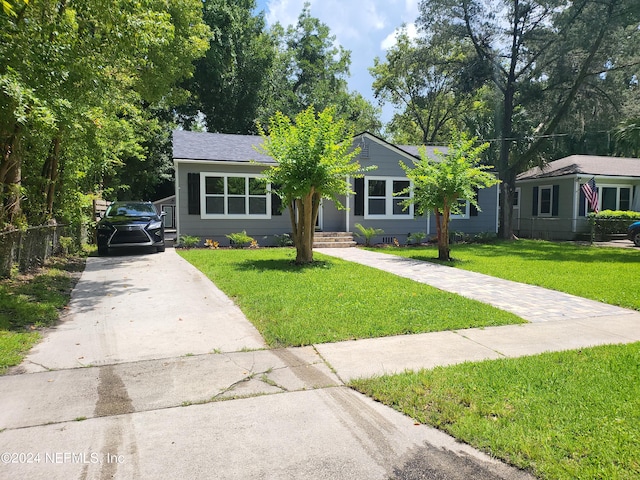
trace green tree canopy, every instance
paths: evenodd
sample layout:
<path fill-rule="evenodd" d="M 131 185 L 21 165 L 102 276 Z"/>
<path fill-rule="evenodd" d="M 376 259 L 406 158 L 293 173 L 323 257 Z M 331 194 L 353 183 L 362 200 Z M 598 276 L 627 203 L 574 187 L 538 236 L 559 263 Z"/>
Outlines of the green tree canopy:
<path fill-rule="evenodd" d="M 630 45 L 635 45 L 639 38 L 640 4 L 634 0 L 423 0 L 420 5 L 420 23 L 430 46 L 455 42 L 462 46 L 471 46 L 480 67 L 476 69 L 484 83 L 494 89 L 494 94 L 483 96 L 493 102 L 492 122 L 497 143 L 495 164 L 501 180 L 500 230 L 503 237 L 512 238 L 512 208 L 516 175 L 531 166 L 546 161 L 545 152 L 549 142 L 563 122 L 572 117 L 581 107 L 594 106 L 593 98 L 606 95 L 608 81 L 621 72 L 627 72 L 627 86 L 631 85 L 630 67 L 637 65 L 637 57 Z"/>
<path fill-rule="evenodd" d="M 271 188 L 282 200 L 284 206 L 289 208 L 294 244 L 297 250 L 296 263 L 309 263 L 313 261 L 313 239 L 320 203 L 323 198 L 331 199 L 341 208 L 338 196 L 352 194 L 348 178 L 361 175 L 361 166 L 352 160 L 359 154 L 359 148 L 352 149 L 352 141 L 353 131 L 348 128 L 345 119 L 335 119 L 335 109 L 328 107 L 316 115 L 314 108 L 310 107 L 297 115 L 293 122 L 285 115 L 279 112 L 271 118 L 267 130 L 260 129 L 260 134 L 264 140 L 260 150 L 275 159 L 279 164 L 269 167 L 264 173 L 266 182 L 271 183 Z"/>
<path fill-rule="evenodd" d="M 488 187 L 500 182 L 493 174 L 488 171 L 491 167 L 480 164 L 483 151 L 488 147 L 487 143 L 475 147 L 477 138 L 468 139 L 465 134 L 455 135 L 445 154 L 435 149 L 436 161 L 428 158 L 424 147 L 419 150 L 421 159 L 410 166 L 400 162 L 408 177 L 413 183 L 413 196 L 405 201 L 405 205 L 414 204 L 416 213 L 420 215 L 433 211 L 436 219 L 439 260 L 450 260 L 449 231 L 450 213 L 460 213 L 460 201 L 468 202 L 477 207 L 477 190 Z"/>

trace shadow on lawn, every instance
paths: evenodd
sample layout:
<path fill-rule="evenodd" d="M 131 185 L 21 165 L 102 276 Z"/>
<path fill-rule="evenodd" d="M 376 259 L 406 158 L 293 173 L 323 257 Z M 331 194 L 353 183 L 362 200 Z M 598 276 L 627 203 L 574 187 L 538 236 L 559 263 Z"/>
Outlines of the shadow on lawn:
<path fill-rule="evenodd" d="M 321 269 L 325 270 L 333 267 L 333 261 L 315 261 L 310 264 L 304 264 L 300 265 L 295 263 L 295 261 L 287 259 L 257 259 L 255 260 L 246 260 L 236 264 L 235 268 L 239 271 L 279 271 L 293 273 L 301 273 L 313 270 Z"/>

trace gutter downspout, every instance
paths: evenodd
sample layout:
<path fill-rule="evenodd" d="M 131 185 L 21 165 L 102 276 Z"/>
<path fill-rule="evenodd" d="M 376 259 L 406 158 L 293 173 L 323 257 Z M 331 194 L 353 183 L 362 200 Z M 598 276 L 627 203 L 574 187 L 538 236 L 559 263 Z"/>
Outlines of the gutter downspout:
<path fill-rule="evenodd" d="M 577 219 L 579 212 L 579 201 L 580 197 L 579 193 L 580 187 L 580 176 L 576 176 L 574 183 L 573 206 L 572 230 L 572 233 L 576 233 L 577 229 Z"/>
<path fill-rule="evenodd" d="M 175 176 L 174 185 L 175 193 L 176 201 L 175 199 L 176 206 L 174 216 L 175 216 L 176 232 L 176 243 L 178 243 L 180 236 L 180 201 L 179 173 L 179 169 L 176 161 L 174 158 L 174 166 Z"/>
<path fill-rule="evenodd" d="M 350 202 L 351 194 L 348 193 L 346 196 L 345 203 L 345 230 L 346 232 L 350 232 Z M 346 179 L 348 185 L 350 186 L 351 184 L 351 179 L 348 175 Z"/>

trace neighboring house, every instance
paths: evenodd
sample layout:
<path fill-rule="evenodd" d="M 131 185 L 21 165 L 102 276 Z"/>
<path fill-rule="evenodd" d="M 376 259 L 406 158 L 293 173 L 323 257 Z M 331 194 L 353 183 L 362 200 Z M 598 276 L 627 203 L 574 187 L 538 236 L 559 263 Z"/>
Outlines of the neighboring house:
<path fill-rule="evenodd" d="M 586 217 L 590 210 L 581 187 L 594 177 L 599 195 L 599 210 L 631 210 L 640 211 L 640 159 L 581 155 L 574 155 L 551 162 L 542 168 L 536 167 L 518 175 L 516 183 L 516 197 L 514 201 L 514 233 L 519 236 L 546 239 L 569 240 L 578 238 L 591 231 Z"/>
<path fill-rule="evenodd" d="M 280 212 L 281 200 L 256 180 L 266 168 L 276 163 L 271 157 L 258 153 L 254 147 L 262 143 L 262 137 L 254 136 L 177 131 L 173 135 L 173 152 L 176 188 L 176 226 L 178 236 L 187 235 L 219 241 L 222 245 L 229 243 L 225 235 L 244 230 L 262 245 L 275 244 L 275 236 L 290 232 L 291 228 L 288 211 Z M 413 206 L 404 210 L 399 203 L 405 198 L 392 196 L 411 184 L 399 164 L 411 165 L 419 158 L 417 147 L 398 147 L 366 132 L 354 137 L 353 146 L 362 149 L 357 159 L 363 167 L 375 165 L 376 169 L 366 173 L 365 177 L 349 179 L 355 194 L 339 199 L 346 209 L 339 210 L 332 201 L 323 201 L 319 214 L 317 229 L 326 232 L 353 232 L 355 224 L 383 229 L 385 233 L 373 241 L 391 243 L 395 237 L 402 244 L 410 233 L 424 232 L 429 236 L 435 235 L 435 219 L 431 216 L 414 216 Z M 463 206 L 464 214 L 451 219 L 451 231 L 470 234 L 497 231 L 498 188 L 494 187 L 479 191 L 480 212 L 467 203 Z M 428 153 L 433 154 L 434 147 L 428 147 Z"/>
<path fill-rule="evenodd" d="M 164 219 L 165 229 L 175 229 L 176 227 L 175 209 L 176 197 L 175 195 L 171 195 L 171 196 L 160 199 L 153 202 L 154 205 L 159 214 L 163 213 L 165 214 Z"/>

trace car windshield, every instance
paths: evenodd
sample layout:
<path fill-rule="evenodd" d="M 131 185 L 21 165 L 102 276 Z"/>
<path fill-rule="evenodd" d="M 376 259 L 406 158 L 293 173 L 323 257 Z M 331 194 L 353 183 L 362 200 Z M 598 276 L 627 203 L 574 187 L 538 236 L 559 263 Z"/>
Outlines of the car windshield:
<path fill-rule="evenodd" d="M 123 216 L 132 217 L 148 217 L 157 215 L 155 208 L 152 204 L 138 203 L 113 203 L 108 209 L 106 213 L 107 217 Z"/>

